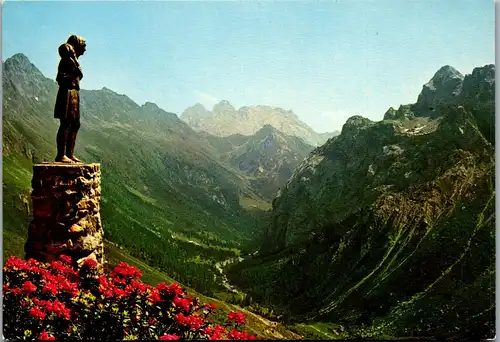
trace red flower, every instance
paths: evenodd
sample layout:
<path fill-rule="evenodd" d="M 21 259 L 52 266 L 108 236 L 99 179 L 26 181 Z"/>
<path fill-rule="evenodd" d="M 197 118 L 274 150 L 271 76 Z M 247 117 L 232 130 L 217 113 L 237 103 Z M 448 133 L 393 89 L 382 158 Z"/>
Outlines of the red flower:
<path fill-rule="evenodd" d="M 139 281 L 133 280 L 131 282 L 131 286 L 132 288 L 138 290 L 140 294 L 141 293 L 145 292 L 147 288 L 145 284 Z"/>
<path fill-rule="evenodd" d="M 232 330 L 228 335 L 230 339 L 235 340 L 255 340 L 255 336 L 252 336 L 250 335 L 246 332 L 241 332 L 237 330 Z"/>
<path fill-rule="evenodd" d="M 64 255 L 60 255 L 59 257 L 64 263 L 71 264 L 72 262 L 72 258 L 70 256 Z"/>
<path fill-rule="evenodd" d="M 114 284 L 115 285 L 125 285 L 127 284 L 127 280 L 125 279 L 120 278 L 116 277 L 112 279 L 112 281 Z"/>
<path fill-rule="evenodd" d="M 77 293 L 79 292 L 77 283 L 73 283 L 69 281 L 63 276 L 58 276 L 59 280 L 59 285 L 61 290 L 69 294 L 73 297 L 79 294 Z"/>
<path fill-rule="evenodd" d="M 27 262 L 28 265 L 31 266 L 36 266 L 38 265 L 38 261 L 36 259 L 32 258 L 30 258 Z"/>
<path fill-rule="evenodd" d="M 115 268 L 111 274 L 112 277 L 118 276 L 122 277 L 127 278 L 127 277 L 137 279 L 141 277 L 143 273 L 136 268 L 132 266 L 131 266 L 124 262 L 120 262 Z"/>
<path fill-rule="evenodd" d="M 22 286 L 22 290 L 23 292 L 28 294 L 36 291 L 36 286 L 30 281 L 26 281 Z"/>
<path fill-rule="evenodd" d="M 98 263 L 93 259 L 91 258 L 87 258 L 83 263 L 83 265 L 87 266 L 91 268 L 93 268 L 97 267 Z"/>
<path fill-rule="evenodd" d="M 223 326 L 217 325 L 216 325 L 213 330 L 213 332 L 212 336 L 209 336 L 209 339 L 212 340 L 218 340 L 221 338 L 221 334 L 224 333 L 225 329 Z"/>
<path fill-rule="evenodd" d="M 156 287 L 158 291 L 163 292 L 161 291 L 166 291 L 168 288 L 168 286 L 163 282 L 161 283 L 159 283 Z"/>
<path fill-rule="evenodd" d="M 217 325 L 214 328 L 214 333 L 218 334 L 222 334 L 225 330 L 225 328 L 223 326 Z"/>
<path fill-rule="evenodd" d="M 52 261 L 50 265 L 50 266 L 52 269 L 53 270 L 58 271 L 64 266 L 62 262 L 60 261 Z"/>
<path fill-rule="evenodd" d="M 42 292 L 47 293 L 51 293 L 49 294 L 56 295 L 57 293 L 57 285 L 53 283 L 48 283 L 42 288 Z"/>
<path fill-rule="evenodd" d="M 148 298 L 149 301 L 153 303 L 161 302 L 163 301 L 160 296 L 159 291 L 157 289 L 153 289 L 151 293 Z"/>
<path fill-rule="evenodd" d="M 109 285 L 109 281 L 107 277 L 103 275 L 100 275 L 98 278 L 98 280 L 100 284 L 101 285 L 107 287 Z"/>
<path fill-rule="evenodd" d="M 125 296 L 125 292 L 124 290 L 117 287 L 116 286 L 113 290 L 113 294 L 117 297 L 120 298 Z"/>
<path fill-rule="evenodd" d="M 66 307 L 64 303 L 59 301 L 60 300 L 55 300 L 54 302 L 46 301 L 40 301 L 39 305 L 43 305 L 45 308 L 47 312 L 56 314 L 58 317 L 62 317 L 65 319 L 69 320 L 71 315 L 71 310 L 67 308 Z"/>
<path fill-rule="evenodd" d="M 167 291 L 171 294 L 176 295 L 180 295 L 184 292 L 181 286 L 177 283 L 172 283 L 167 289 Z"/>
<path fill-rule="evenodd" d="M 198 330 L 203 324 L 203 320 L 199 317 L 195 316 L 187 316 L 185 319 L 186 323 L 194 330 Z"/>
<path fill-rule="evenodd" d="M 23 293 L 23 290 L 19 288 L 13 288 L 9 291 L 15 295 L 19 295 Z"/>
<path fill-rule="evenodd" d="M 243 313 L 239 313 L 232 311 L 228 314 L 228 319 L 229 321 L 233 321 L 238 325 L 242 325 L 246 323 L 246 319 L 244 314 Z"/>
<path fill-rule="evenodd" d="M 175 320 L 177 324 L 184 325 L 187 323 L 186 320 L 186 316 L 185 318 L 184 314 L 180 313 L 175 316 Z"/>
<path fill-rule="evenodd" d="M 210 310 L 214 310 L 216 309 L 216 305 L 214 304 L 212 304 L 208 303 L 210 304 L 205 304 L 204 308 Z"/>
<path fill-rule="evenodd" d="M 29 313 L 32 317 L 37 318 L 41 320 L 44 320 L 46 316 L 46 314 L 42 311 L 41 311 L 39 307 L 35 306 L 36 307 L 31 308 L 29 312 Z"/>
<path fill-rule="evenodd" d="M 175 297 L 173 301 L 173 304 L 177 307 L 185 311 L 189 311 L 190 307 L 190 304 L 189 300 L 180 298 L 179 297 Z"/>
<path fill-rule="evenodd" d="M 167 334 L 165 335 L 161 336 L 160 335 L 159 340 L 179 340 L 179 336 L 178 336 L 174 334 Z"/>
<path fill-rule="evenodd" d="M 235 340 L 240 340 L 241 338 L 241 332 L 238 331 L 238 330 L 235 330 L 231 331 L 228 335 L 230 339 Z"/>
<path fill-rule="evenodd" d="M 29 267 L 25 261 L 21 259 L 14 256 L 11 256 L 8 260 L 4 267 L 6 268 L 4 269 L 23 270 L 28 270 Z"/>
<path fill-rule="evenodd" d="M 40 335 L 39 334 L 38 340 L 55 340 L 55 337 L 54 337 L 50 335 L 44 330 Z"/>

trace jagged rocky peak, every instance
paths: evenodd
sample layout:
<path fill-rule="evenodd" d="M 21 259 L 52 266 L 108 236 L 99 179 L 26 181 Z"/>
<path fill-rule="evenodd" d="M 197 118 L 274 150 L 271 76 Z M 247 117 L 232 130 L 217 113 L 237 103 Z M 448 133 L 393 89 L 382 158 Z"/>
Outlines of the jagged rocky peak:
<path fill-rule="evenodd" d="M 455 103 L 461 92 L 463 83 L 464 77 L 458 70 L 448 65 L 447 65 L 440 68 L 431 79 L 429 82 L 424 85 L 421 92 L 418 97 L 416 105 L 419 109 L 427 111 L 435 111 L 441 104 L 450 103 Z"/>
<path fill-rule="evenodd" d="M 466 75 L 464 79 L 462 93 L 462 97 L 466 100 L 470 100 L 490 102 L 494 101 L 495 95 L 495 65 L 492 64 L 481 67 L 473 68 L 472 74 Z"/>
<path fill-rule="evenodd" d="M 200 103 L 197 103 L 191 107 L 188 108 L 202 112 L 207 112 L 207 110 L 204 106 L 204 105 Z"/>
<path fill-rule="evenodd" d="M 258 139 L 265 139 L 266 143 L 275 142 L 278 140 L 278 135 L 281 135 L 282 133 L 270 124 L 265 124 L 260 130 L 256 132 L 254 136 Z"/>
<path fill-rule="evenodd" d="M 391 106 L 386 112 L 384 115 L 384 120 L 392 120 L 396 118 L 396 115 L 397 111 Z"/>
<path fill-rule="evenodd" d="M 30 66 L 32 65 L 28 57 L 22 53 L 17 53 L 5 60 L 5 65 L 13 65 L 13 64 L 21 66 Z"/>
<path fill-rule="evenodd" d="M 223 115 L 228 114 L 233 114 L 233 116 L 236 112 L 236 110 L 227 100 L 223 100 L 218 103 L 214 105 L 213 110 L 212 110 L 214 114 L 219 114 Z"/>
<path fill-rule="evenodd" d="M 202 104 L 198 103 L 196 103 L 196 104 L 192 106 L 187 108 L 181 115 L 180 118 L 186 121 L 190 124 L 193 124 L 199 120 L 203 118 L 208 117 L 212 115 L 212 112 L 208 111 Z"/>
<path fill-rule="evenodd" d="M 428 84 L 430 83 L 438 85 L 447 83 L 447 82 L 455 80 L 462 80 L 464 79 L 464 75 L 463 75 L 456 69 L 448 65 L 441 67 L 435 74 L 431 80 Z"/>
<path fill-rule="evenodd" d="M 17 53 L 6 60 L 4 64 L 4 70 L 7 72 L 11 71 L 18 73 L 32 73 L 34 76 L 43 77 L 43 75 L 39 69 L 33 64 L 31 62 L 27 56 L 22 53 Z"/>
<path fill-rule="evenodd" d="M 386 112 L 384 115 L 384 120 L 401 120 L 407 118 L 411 118 L 415 116 L 412 110 L 412 105 L 400 105 L 400 106 L 397 111 L 391 106 Z"/>
<path fill-rule="evenodd" d="M 495 80 L 495 66 L 494 64 L 490 64 L 482 67 L 478 67 L 474 68 L 472 72 L 471 77 L 477 79 L 481 79 L 489 83 L 494 82 Z"/>
<path fill-rule="evenodd" d="M 355 133 L 362 129 L 367 127 L 374 123 L 373 122 L 373 121 L 360 115 L 357 115 L 350 117 L 343 126 L 341 134 L 343 135 L 351 133 Z"/>
<path fill-rule="evenodd" d="M 52 86 L 53 88 L 54 81 L 45 77 L 41 71 L 33 64 L 31 62 L 27 56 L 21 53 L 17 53 L 6 60 L 3 64 L 3 71 L 2 76 L 4 88 L 15 84 L 16 89 L 24 96 L 36 99 L 36 101 L 46 101 L 49 97 L 48 93 Z"/>

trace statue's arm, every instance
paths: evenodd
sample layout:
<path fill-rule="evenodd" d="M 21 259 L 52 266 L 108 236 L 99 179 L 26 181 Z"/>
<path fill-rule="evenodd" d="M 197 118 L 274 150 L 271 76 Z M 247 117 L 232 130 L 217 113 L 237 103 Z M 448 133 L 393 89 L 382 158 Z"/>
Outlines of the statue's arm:
<path fill-rule="evenodd" d="M 70 58 L 62 58 L 59 64 L 56 80 L 60 87 L 71 88 L 75 88 L 79 89 L 79 81 L 83 76 L 80 70 L 78 69 Z"/>

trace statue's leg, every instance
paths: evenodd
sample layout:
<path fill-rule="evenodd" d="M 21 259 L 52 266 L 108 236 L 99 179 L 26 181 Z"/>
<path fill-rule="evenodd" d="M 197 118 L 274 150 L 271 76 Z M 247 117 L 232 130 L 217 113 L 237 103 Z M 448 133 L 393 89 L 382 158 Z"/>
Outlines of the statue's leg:
<path fill-rule="evenodd" d="M 70 124 L 70 120 L 66 119 L 60 119 L 60 124 L 56 139 L 57 147 L 57 155 L 55 159 L 56 162 L 61 162 L 70 163 L 73 161 L 67 157 L 64 152 L 65 150 L 65 146 L 68 139 Z"/>
<path fill-rule="evenodd" d="M 82 162 L 74 155 L 74 151 L 76 140 L 77 134 L 80 127 L 80 120 L 81 119 L 77 118 L 71 120 L 71 124 L 70 126 L 69 133 L 68 142 L 66 146 L 66 154 L 72 161 L 77 162 Z"/>

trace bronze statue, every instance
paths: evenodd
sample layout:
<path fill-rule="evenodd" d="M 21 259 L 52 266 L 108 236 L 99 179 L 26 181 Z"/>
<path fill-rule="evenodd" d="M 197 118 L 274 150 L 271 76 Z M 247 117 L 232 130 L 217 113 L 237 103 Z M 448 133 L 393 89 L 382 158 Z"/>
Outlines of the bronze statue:
<path fill-rule="evenodd" d="M 74 150 L 77 134 L 80 127 L 80 111 L 79 82 L 83 76 L 78 58 L 86 52 L 86 42 L 84 38 L 75 35 L 71 35 L 66 42 L 59 47 L 60 60 L 56 80 L 59 86 L 54 112 L 54 117 L 60 119 L 60 126 L 58 131 L 56 140 L 57 144 L 57 155 L 55 161 L 67 163 L 81 162 L 74 154 Z"/>

